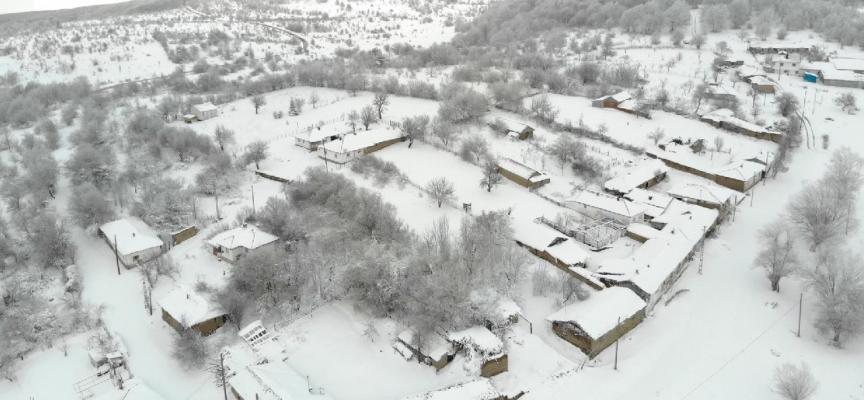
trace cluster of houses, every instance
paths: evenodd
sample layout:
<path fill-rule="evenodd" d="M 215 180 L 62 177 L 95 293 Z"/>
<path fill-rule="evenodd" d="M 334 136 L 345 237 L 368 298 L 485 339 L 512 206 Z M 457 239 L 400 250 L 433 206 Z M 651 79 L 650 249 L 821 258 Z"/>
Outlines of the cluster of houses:
<path fill-rule="evenodd" d="M 748 51 L 754 54 L 765 55 L 764 70 L 770 74 L 800 77 L 809 82 L 820 82 L 828 86 L 833 86 L 853 88 L 864 88 L 864 59 L 832 56 L 826 61 L 805 61 L 811 47 L 801 44 L 785 44 L 755 43 L 748 46 Z"/>

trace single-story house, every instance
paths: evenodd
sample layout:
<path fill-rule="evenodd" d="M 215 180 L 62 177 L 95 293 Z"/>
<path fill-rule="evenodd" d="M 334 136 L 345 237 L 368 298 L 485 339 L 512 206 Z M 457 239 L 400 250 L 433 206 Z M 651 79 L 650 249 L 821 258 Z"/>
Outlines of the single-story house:
<path fill-rule="evenodd" d="M 809 52 L 810 47 L 806 45 L 798 43 L 750 43 L 748 46 L 748 51 L 754 54 L 776 54 L 782 52 L 800 54 L 805 54 Z"/>
<path fill-rule="evenodd" d="M 453 346 L 457 352 L 470 350 L 479 357 L 480 367 L 480 376 L 488 378 L 507 371 L 509 366 L 508 359 L 503 342 L 488 329 L 481 326 L 475 326 L 467 329 L 455 332 L 448 332 L 446 338 Z"/>
<path fill-rule="evenodd" d="M 754 76 L 749 78 L 751 85 L 752 89 L 758 93 L 767 94 L 771 94 L 775 93 L 775 83 L 763 76 Z"/>
<path fill-rule="evenodd" d="M 517 221 L 514 225 L 513 239 L 519 246 L 524 248 L 537 257 L 543 259 L 594 289 L 603 289 L 603 284 L 591 276 L 590 272 L 584 269 L 587 262 L 590 257 L 588 253 L 577 244 L 575 240 L 545 225 L 528 221 Z"/>
<path fill-rule="evenodd" d="M 612 219 L 622 224 L 626 225 L 635 222 L 644 221 L 644 216 L 646 209 L 644 205 L 632 202 L 623 197 L 610 195 L 605 193 L 600 193 L 588 190 L 584 190 L 578 195 L 564 201 L 564 206 L 591 218 L 598 219 Z"/>
<path fill-rule="evenodd" d="M 691 204 L 695 204 L 702 207 L 719 210 L 722 213 L 732 208 L 736 204 L 743 200 L 743 194 L 727 188 L 709 184 L 705 185 L 692 183 L 678 185 L 667 191 L 669 195 L 678 200 Z"/>
<path fill-rule="evenodd" d="M 498 165 L 498 172 L 506 178 L 524 187 L 531 189 L 536 189 L 552 181 L 550 177 L 532 168 L 509 158 L 502 158 Z"/>
<path fill-rule="evenodd" d="M 409 328 L 399 334 L 392 346 L 404 359 L 409 360 L 415 357 L 420 362 L 434 367 L 436 371 L 440 370 L 446 366 L 454 359 L 456 352 L 451 343 L 446 340 L 446 338 L 437 332 L 429 332 L 426 336 L 422 338 L 418 336 L 417 331 L 413 328 Z"/>
<path fill-rule="evenodd" d="M 489 379 L 485 378 L 481 378 L 470 381 L 456 384 L 440 389 L 432 391 L 404 397 L 400 400 L 497 400 L 504 400 L 508 398 L 500 394 L 498 390 L 492 385 Z"/>
<path fill-rule="evenodd" d="M 760 181 L 765 178 L 768 167 L 765 163 L 745 160 L 736 161 L 724 167 L 718 169 L 714 171 L 715 177 L 714 181 L 719 185 L 741 192 L 745 192 L 749 190 Z"/>
<path fill-rule="evenodd" d="M 707 86 L 707 90 L 705 94 L 706 98 L 714 100 L 729 101 L 735 100 L 736 96 L 734 92 L 726 87 L 722 85 L 715 83 L 709 83 Z"/>
<path fill-rule="evenodd" d="M 398 129 L 394 129 L 387 127 L 382 127 L 367 131 L 359 131 L 326 143 L 317 148 L 317 153 L 319 157 L 333 163 L 340 164 L 345 164 L 355 159 L 369 154 L 405 140 L 401 133 Z"/>
<path fill-rule="evenodd" d="M 810 73 L 815 75 L 818 77 L 820 73 L 824 70 L 834 70 L 835 68 L 833 64 L 829 62 L 825 61 L 816 61 L 812 62 L 808 61 L 802 61 L 799 65 L 799 69 L 802 74 Z"/>
<path fill-rule="evenodd" d="M 592 107 L 603 108 L 617 108 L 619 104 L 632 98 L 628 92 L 624 91 L 611 95 L 603 96 L 592 101 Z"/>
<path fill-rule="evenodd" d="M 219 115 L 218 108 L 210 102 L 196 105 L 192 106 L 192 113 L 199 121 L 203 121 L 209 119 L 217 117 Z"/>
<path fill-rule="evenodd" d="M 619 287 L 613 287 L 592 294 L 587 300 L 567 305 L 559 311 L 545 318 L 552 323 L 552 329 L 558 336 L 576 346 L 592 359 L 642 322 L 645 316 L 646 302 L 630 290 Z"/>
<path fill-rule="evenodd" d="M 650 157 L 660 159 L 669 167 L 675 169 L 708 179 L 722 186 L 741 192 L 748 190 L 758 182 L 763 179 L 770 163 L 771 155 L 767 155 L 769 162 L 753 159 L 737 159 L 722 167 L 716 168 L 707 167 L 699 158 L 680 149 L 681 145 L 675 146 L 668 145 L 660 149 L 650 149 L 645 152 Z"/>
<path fill-rule="evenodd" d="M 645 217 L 645 221 L 650 221 L 663 213 L 674 199 L 669 195 L 662 193 L 639 188 L 636 188 L 627 193 L 624 197 L 629 200 L 646 206 Z"/>
<path fill-rule="evenodd" d="M 622 173 L 604 183 L 604 189 L 605 191 L 614 195 L 622 195 L 628 193 L 637 188 L 647 189 L 664 180 L 669 169 L 662 161 L 654 159 L 648 159 L 633 166 L 625 169 Z"/>
<path fill-rule="evenodd" d="M 228 384 L 234 397 L 238 400 L 333 400 L 330 396 L 319 394 L 320 391 L 311 390 L 307 379 L 282 361 L 255 365 L 250 365 L 237 371 L 235 375 L 228 380 Z"/>
<path fill-rule="evenodd" d="M 204 336 L 211 334 L 227 322 L 227 315 L 221 308 L 184 286 L 178 286 L 157 302 L 162 309 L 162 319 L 178 332 L 188 329 L 194 329 Z"/>
<path fill-rule="evenodd" d="M 120 262 L 128 269 L 144 263 L 158 257 L 163 253 L 164 243 L 155 233 L 151 232 L 145 223 L 134 216 L 104 224 L 99 228 L 100 234 L 119 257 Z"/>
<path fill-rule="evenodd" d="M 212 254 L 228 261 L 235 262 L 247 254 L 253 252 L 274 251 L 278 245 L 279 238 L 271 234 L 264 232 L 253 226 L 248 224 L 242 224 L 244 225 L 218 234 L 206 242 L 211 248 Z"/>
<path fill-rule="evenodd" d="M 498 126 L 502 129 L 510 136 L 522 140 L 533 138 L 534 128 L 524 123 L 507 118 L 498 117 L 488 123 L 490 125 L 494 125 Z"/>
<path fill-rule="evenodd" d="M 352 134 L 344 127 L 337 124 L 333 124 L 312 128 L 295 136 L 295 145 L 306 149 L 310 151 L 317 151 L 319 147 L 328 142 L 339 139 L 347 134 Z"/>
<path fill-rule="evenodd" d="M 727 109 L 718 109 L 701 116 L 701 120 L 718 128 L 752 137 L 777 143 L 782 139 L 783 134 L 740 119 L 734 116 L 734 111 Z"/>

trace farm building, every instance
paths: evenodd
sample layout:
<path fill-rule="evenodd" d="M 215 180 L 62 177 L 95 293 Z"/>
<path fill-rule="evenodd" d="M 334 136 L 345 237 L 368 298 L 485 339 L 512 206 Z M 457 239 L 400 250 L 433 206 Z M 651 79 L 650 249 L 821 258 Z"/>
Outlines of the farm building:
<path fill-rule="evenodd" d="M 382 127 L 367 131 L 359 131 L 356 133 L 346 135 L 338 139 L 326 143 L 316 149 L 319 157 L 333 163 L 340 164 L 345 164 L 355 159 L 382 149 L 405 140 L 400 131 L 386 127 Z"/>
<path fill-rule="evenodd" d="M 512 137 L 522 140 L 533 138 L 534 128 L 524 123 L 507 118 L 499 117 L 488 123 L 494 128 L 500 128 L 507 134 Z"/>
<path fill-rule="evenodd" d="M 448 332 L 446 338 L 457 352 L 464 351 L 470 351 L 478 357 L 475 360 L 480 363 L 480 376 L 487 378 L 500 374 L 508 370 L 508 357 L 505 351 L 503 342 L 488 329 L 481 326 L 476 326 L 464 330 L 453 332 Z"/>
<path fill-rule="evenodd" d="M 663 162 L 655 159 L 648 159 L 625 169 L 622 173 L 604 183 L 604 190 L 609 193 L 616 195 L 622 195 L 628 193 L 637 188 L 647 189 L 664 180 L 669 169 Z"/>
<path fill-rule="evenodd" d="M 498 165 L 498 172 L 506 178 L 524 187 L 531 189 L 536 189 L 552 181 L 550 177 L 536 170 L 509 158 L 503 158 Z"/>
<path fill-rule="evenodd" d="M 616 94 L 604 96 L 593 100 L 592 103 L 592 107 L 603 108 L 616 108 L 622 103 L 632 98 L 630 94 L 626 92 L 620 92 Z"/>
<path fill-rule="evenodd" d="M 500 394 L 487 378 L 481 378 L 470 381 L 456 384 L 434 391 L 404 397 L 400 400 L 452 400 L 456 399 L 463 400 L 504 400 L 507 398 Z"/>
<path fill-rule="evenodd" d="M 777 143 L 782 139 L 782 133 L 770 130 L 749 122 L 740 119 L 734 116 L 734 111 L 727 109 L 717 109 L 702 116 L 701 120 L 718 128 L 752 137 Z"/>
<path fill-rule="evenodd" d="M 218 108 L 210 102 L 206 102 L 208 103 L 199 104 L 192 107 L 192 114 L 200 121 L 202 121 L 217 117 L 219 113 Z"/>
<path fill-rule="evenodd" d="M 858 74 L 851 71 L 842 71 L 834 69 L 832 70 L 824 70 L 820 72 L 820 77 L 824 85 L 849 88 L 860 88 L 864 89 L 864 74 Z"/>
<path fill-rule="evenodd" d="M 755 54 L 779 54 L 780 52 L 784 52 L 788 54 L 805 54 L 809 52 L 810 47 L 806 45 L 797 43 L 788 44 L 770 43 L 752 43 L 748 45 L 748 52 Z"/>
<path fill-rule="evenodd" d="M 705 95 L 706 98 L 714 100 L 727 101 L 731 101 L 736 99 L 735 92 L 722 85 L 715 83 L 709 83 L 706 90 Z"/>
<path fill-rule="evenodd" d="M 779 74 L 789 76 L 800 76 L 800 71 L 801 55 L 796 53 L 780 53 L 778 54 L 771 54 L 766 57 L 766 70 L 773 74 Z"/>
<path fill-rule="evenodd" d="M 646 302 L 627 288 L 613 287 L 592 294 L 587 300 L 566 306 L 562 309 L 546 318 L 552 325 L 552 329 L 558 336 L 579 348 L 591 359 L 597 356 L 605 349 L 641 323 L 645 316 Z"/>
<path fill-rule="evenodd" d="M 317 151 L 319 147 L 328 142 L 340 139 L 347 134 L 352 134 L 346 128 L 337 124 L 332 124 L 314 128 L 304 132 L 300 133 L 295 136 L 295 145 L 306 149 L 310 151 Z"/>
<path fill-rule="evenodd" d="M 99 229 L 100 234 L 119 257 L 120 262 L 127 268 L 131 268 L 151 260 L 163 254 L 163 242 L 156 234 L 151 231 L 144 222 L 137 218 L 131 217 L 103 224 Z"/>
<path fill-rule="evenodd" d="M 228 261 L 235 262 L 247 254 L 253 252 L 274 251 L 278 245 L 279 238 L 271 234 L 262 231 L 251 225 L 245 224 L 244 225 L 218 234 L 206 242 L 211 248 L 212 254 Z"/>
<path fill-rule="evenodd" d="M 859 74 L 864 74 L 864 59 L 855 58 L 833 57 L 828 60 L 834 67 L 836 69 L 840 71 L 848 71 L 853 72 Z"/>
<path fill-rule="evenodd" d="M 691 258 L 706 236 L 714 229 L 719 215 L 717 210 L 709 209 L 676 201 L 672 203 L 665 213 L 651 221 L 652 228 L 659 229 L 659 234 L 640 228 L 633 228 L 640 235 L 654 236 L 649 238 L 628 257 L 621 259 L 603 259 L 595 275 L 608 286 L 618 286 L 630 289 L 647 303 L 647 310 L 651 310 L 655 305 L 685 271 Z"/>
<path fill-rule="evenodd" d="M 611 219 L 625 225 L 635 222 L 643 221 L 646 207 L 643 205 L 629 201 L 625 198 L 587 190 L 584 190 L 578 195 L 564 201 L 564 206 L 591 218 L 598 219 Z"/>
<path fill-rule="evenodd" d="M 534 255 L 548 262 L 586 284 L 596 289 L 600 289 L 604 286 L 590 275 L 584 268 L 589 258 L 588 252 L 584 250 L 571 238 L 547 226 L 529 221 L 519 221 L 514 223 L 514 239 L 518 245 L 524 248 Z"/>
<path fill-rule="evenodd" d="M 721 214 L 730 209 L 736 204 L 743 200 L 743 194 L 723 187 L 713 185 L 687 184 L 683 184 L 674 187 L 666 192 L 677 200 L 707 208 L 720 210 Z"/>
<path fill-rule="evenodd" d="M 234 397 L 239 400 L 331 400 L 332 398 L 323 394 L 317 394 L 315 390 L 310 389 L 308 380 L 284 362 L 280 361 L 256 365 L 250 365 L 238 370 L 235 375 L 228 380 L 228 384 Z"/>
<path fill-rule="evenodd" d="M 415 358 L 420 362 L 431 366 L 438 370 L 440 370 L 446 366 L 454 359 L 456 352 L 451 343 L 448 342 L 445 337 L 436 332 L 431 332 L 425 337 L 421 339 L 414 328 L 409 328 L 399 334 L 393 344 L 394 349 L 407 360 Z"/>
<path fill-rule="evenodd" d="M 636 203 L 642 204 L 646 207 L 645 216 L 645 221 L 650 221 L 663 213 L 674 199 L 666 194 L 638 188 L 637 188 L 624 195 L 625 198 Z"/>
<path fill-rule="evenodd" d="M 188 329 L 193 329 L 205 336 L 212 334 L 227 321 L 227 315 L 217 305 L 213 304 L 184 286 L 178 286 L 157 302 L 162 309 L 162 319 L 178 332 Z"/>
<path fill-rule="evenodd" d="M 758 93 L 765 94 L 771 94 L 775 93 L 775 83 L 763 76 L 754 76 L 749 78 L 751 85 L 752 89 Z"/>

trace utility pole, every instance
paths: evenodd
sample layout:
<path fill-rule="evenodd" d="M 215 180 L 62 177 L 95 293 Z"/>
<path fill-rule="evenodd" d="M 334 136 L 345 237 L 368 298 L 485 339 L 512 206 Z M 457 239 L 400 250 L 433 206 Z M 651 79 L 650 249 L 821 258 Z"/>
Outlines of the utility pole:
<path fill-rule="evenodd" d="M 227 388 L 225 380 L 224 358 L 224 352 L 220 352 L 220 368 L 221 382 L 223 389 L 224 400 L 228 400 L 227 395 Z"/>
<path fill-rule="evenodd" d="M 699 269 L 698 271 L 699 275 L 702 275 L 703 270 L 705 246 L 705 239 L 706 229 L 703 225 L 703 234 L 700 252 L 700 260 Z"/>
<path fill-rule="evenodd" d="M 803 291 L 800 295 L 799 302 L 799 309 L 798 328 L 797 337 L 800 338 L 801 328 L 802 311 L 803 305 Z"/>
<path fill-rule="evenodd" d="M 756 186 L 755 184 L 752 188 L 751 193 L 751 200 L 750 205 L 752 208 L 753 204 L 753 200 L 755 196 L 755 190 Z"/>
<path fill-rule="evenodd" d="M 120 274 L 120 269 L 119 254 L 117 248 L 117 237 L 118 236 L 114 235 L 114 244 L 115 260 L 117 269 L 118 277 Z"/>
<path fill-rule="evenodd" d="M 615 345 L 615 359 L 614 370 L 618 371 L 618 354 L 619 344 L 619 340 L 616 340 Z M 618 322 L 616 326 L 616 331 L 619 326 L 620 326 L 620 322 L 621 318 L 619 316 L 618 321 Z"/>
<path fill-rule="evenodd" d="M 254 185 L 251 185 L 252 204 L 253 212 L 253 216 L 255 213 L 255 202 L 254 189 Z"/>

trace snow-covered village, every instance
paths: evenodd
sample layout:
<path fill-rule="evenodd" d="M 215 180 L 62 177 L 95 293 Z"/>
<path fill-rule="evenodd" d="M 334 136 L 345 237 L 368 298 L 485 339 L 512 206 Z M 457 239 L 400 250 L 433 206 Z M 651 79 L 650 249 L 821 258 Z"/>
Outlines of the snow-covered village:
<path fill-rule="evenodd" d="M 864 195 L 864 116 L 864 0 L 0 0 L 0 400 L 458 400 L 657 399 L 864 400 Z"/>

